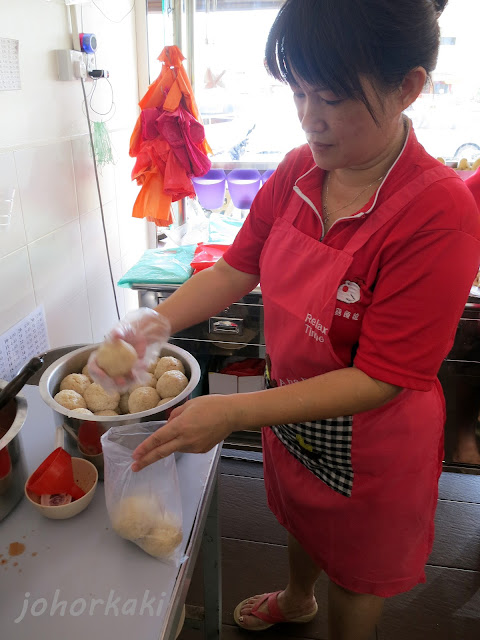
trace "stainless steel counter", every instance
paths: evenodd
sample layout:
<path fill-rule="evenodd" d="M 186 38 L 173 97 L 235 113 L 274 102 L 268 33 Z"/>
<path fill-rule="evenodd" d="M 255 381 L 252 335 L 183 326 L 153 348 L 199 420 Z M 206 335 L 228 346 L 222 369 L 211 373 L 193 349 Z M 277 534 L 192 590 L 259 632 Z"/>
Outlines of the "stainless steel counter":
<path fill-rule="evenodd" d="M 179 569 L 152 558 L 113 532 L 106 511 L 103 483 L 99 483 L 93 501 L 84 512 L 68 520 L 48 520 L 35 511 L 24 499 L 0 525 L 0 597 L 1 637 L 7 640 L 21 640 L 32 637 L 42 640 L 66 638 L 81 640 L 85 638 L 114 638 L 118 640 L 154 640 L 174 638 L 200 546 L 204 540 L 203 562 L 208 573 L 209 587 L 205 609 L 206 637 L 220 638 L 219 537 L 216 504 L 216 480 L 220 449 L 219 445 L 206 454 L 178 454 L 177 463 L 182 500 L 184 539 L 181 546 L 186 559 Z M 41 399 L 36 386 L 27 385 L 23 390 L 28 402 L 28 416 L 21 433 L 29 474 L 53 450 L 55 429 L 52 411 Z M 26 548 L 18 555 L 11 555 L 12 549 L 21 549 L 20 544 Z"/>

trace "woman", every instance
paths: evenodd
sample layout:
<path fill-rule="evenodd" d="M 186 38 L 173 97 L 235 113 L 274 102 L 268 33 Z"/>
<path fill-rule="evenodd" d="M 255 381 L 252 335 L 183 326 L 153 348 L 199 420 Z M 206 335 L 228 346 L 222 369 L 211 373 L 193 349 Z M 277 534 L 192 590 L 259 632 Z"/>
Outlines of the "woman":
<path fill-rule="evenodd" d="M 403 113 L 419 95 L 436 62 L 439 38 L 437 14 L 447 2 L 420 0 L 287 0 L 273 25 L 265 54 L 270 73 L 290 84 L 308 144 L 290 152 L 260 192 L 234 244 L 214 267 L 197 274 L 155 310 L 171 323 L 172 333 L 204 320 L 251 291 L 260 280 L 264 305 L 270 389 L 250 394 L 199 397 L 173 410 L 170 421 L 134 452 L 134 471 L 176 451 L 205 452 L 237 429 L 262 429 L 265 481 L 269 506 L 289 533 L 290 578 L 285 591 L 245 599 L 235 610 L 235 622 L 245 629 L 260 630 L 282 621 L 309 622 L 317 611 L 313 587 L 322 570 L 329 576 L 329 639 L 360 640 L 369 638 L 380 615 L 384 598 L 401 593 L 424 581 L 424 566 L 431 549 L 445 414 L 443 396 L 436 374 L 452 344 L 457 324 L 480 261 L 480 224 L 476 205 L 459 177 L 425 153 Z M 142 352 L 148 336 L 162 337 L 160 317 L 152 311 L 147 322 L 125 334 Z"/>

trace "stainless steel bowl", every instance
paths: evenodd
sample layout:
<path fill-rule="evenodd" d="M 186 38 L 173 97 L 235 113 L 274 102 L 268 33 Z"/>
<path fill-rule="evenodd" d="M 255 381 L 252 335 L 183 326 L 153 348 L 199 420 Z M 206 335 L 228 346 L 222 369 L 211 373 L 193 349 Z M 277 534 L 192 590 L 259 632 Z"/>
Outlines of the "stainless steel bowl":
<path fill-rule="evenodd" d="M 180 394 L 170 401 L 158 407 L 146 411 L 116 416 L 98 416 L 94 415 L 84 418 L 60 405 L 54 400 L 54 396 L 59 392 L 62 379 L 70 373 L 79 373 L 87 363 L 91 352 L 98 348 L 100 344 L 94 344 L 77 349 L 66 354 L 49 366 L 40 378 L 39 385 L 40 394 L 43 400 L 54 412 L 56 425 L 63 427 L 67 434 L 65 447 L 73 455 L 80 455 L 94 463 L 101 476 L 103 471 L 103 455 L 88 455 L 78 444 L 78 435 L 81 425 L 86 422 L 97 423 L 98 432 L 100 436 L 110 428 L 114 426 L 150 421 L 159 421 L 166 420 L 170 409 L 188 400 L 200 380 L 200 368 L 196 359 L 188 352 L 173 344 L 167 344 L 162 348 L 161 356 L 174 356 L 182 362 L 185 368 L 185 373 L 189 380 L 187 387 Z"/>
<path fill-rule="evenodd" d="M 7 429 L 0 441 L 0 521 L 4 519 L 22 498 L 27 475 L 26 464 L 21 441 L 20 432 L 27 415 L 27 399 L 19 392 L 13 400 L 0 410 L 1 421 L 5 423 L 4 428 L 0 433 Z M 0 389 L 7 385 L 6 381 L 0 380 Z"/>

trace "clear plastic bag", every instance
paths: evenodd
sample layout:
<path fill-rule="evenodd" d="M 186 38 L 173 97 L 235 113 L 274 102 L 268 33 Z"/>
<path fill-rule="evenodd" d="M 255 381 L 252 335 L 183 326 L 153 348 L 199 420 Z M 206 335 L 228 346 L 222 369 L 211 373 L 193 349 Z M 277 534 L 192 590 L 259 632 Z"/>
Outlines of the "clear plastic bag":
<path fill-rule="evenodd" d="M 164 422 L 147 422 L 138 424 L 113 427 L 101 437 L 105 469 L 105 492 L 107 509 L 113 528 L 118 535 L 133 542 L 151 556 L 178 567 L 182 563 L 181 547 L 182 537 L 182 513 L 181 498 L 175 459 L 173 454 L 154 463 L 137 472 L 131 470 L 133 450 L 151 434 L 166 423 Z"/>
<path fill-rule="evenodd" d="M 89 372 L 93 380 L 109 392 L 116 391 L 123 393 L 127 392 L 134 383 L 145 384 L 149 379 L 148 369 L 158 357 L 163 345 L 167 343 L 170 336 L 171 329 L 169 321 L 164 316 L 149 308 L 141 307 L 141 308 L 128 312 L 111 330 L 105 337 L 105 343 L 111 343 L 116 340 L 123 340 L 133 346 L 137 353 L 138 358 L 132 367 L 130 373 L 120 378 L 111 378 L 97 365 L 97 352 L 93 351 L 89 357 L 88 364 Z"/>

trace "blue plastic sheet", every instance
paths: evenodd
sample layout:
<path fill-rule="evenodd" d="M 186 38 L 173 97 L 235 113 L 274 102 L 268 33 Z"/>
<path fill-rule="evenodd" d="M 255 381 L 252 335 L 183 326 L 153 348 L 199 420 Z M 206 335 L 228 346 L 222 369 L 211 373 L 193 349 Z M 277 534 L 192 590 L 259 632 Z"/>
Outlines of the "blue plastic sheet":
<path fill-rule="evenodd" d="M 193 259 L 195 250 L 197 245 L 187 245 L 166 249 L 154 249 L 145 251 L 142 257 L 132 268 L 128 270 L 118 282 L 118 285 L 125 288 L 130 287 L 134 284 L 181 284 L 187 280 L 192 274 L 193 270 L 190 264 Z"/>

